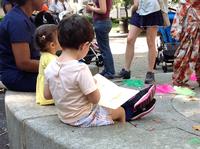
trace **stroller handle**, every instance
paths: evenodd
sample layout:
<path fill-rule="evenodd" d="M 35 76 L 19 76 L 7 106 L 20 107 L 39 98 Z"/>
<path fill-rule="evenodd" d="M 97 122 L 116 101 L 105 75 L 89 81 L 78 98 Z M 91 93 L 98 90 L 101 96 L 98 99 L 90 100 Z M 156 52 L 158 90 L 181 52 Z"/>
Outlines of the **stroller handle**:
<path fill-rule="evenodd" d="M 169 10 L 172 11 L 176 12 L 176 9 L 171 7 L 168 7 Z"/>

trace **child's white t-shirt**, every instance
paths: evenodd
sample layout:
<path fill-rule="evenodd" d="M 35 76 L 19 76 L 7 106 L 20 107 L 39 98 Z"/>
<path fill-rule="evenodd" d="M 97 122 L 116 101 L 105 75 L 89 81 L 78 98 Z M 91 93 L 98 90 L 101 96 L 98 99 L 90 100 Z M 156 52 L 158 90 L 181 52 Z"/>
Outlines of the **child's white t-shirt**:
<path fill-rule="evenodd" d="M 66 62 L 58 62 L 57 60 L 53 60 L 48 66 L 45 71 L 45 81 L 48 85 L 53 98 L 55 100 L 55 104 L 58 110 L 58 115 L 61 121 L 68 124 L 73 123 L 82 118 L 88 115 L 89 115 L 92 110 L 94 105 L 87 100 L 86 96 L 96 90 L 97 88 L 92 75 L 90 71 L 88 66 L 85 64 L 76 60 L 74 60 Z"/>

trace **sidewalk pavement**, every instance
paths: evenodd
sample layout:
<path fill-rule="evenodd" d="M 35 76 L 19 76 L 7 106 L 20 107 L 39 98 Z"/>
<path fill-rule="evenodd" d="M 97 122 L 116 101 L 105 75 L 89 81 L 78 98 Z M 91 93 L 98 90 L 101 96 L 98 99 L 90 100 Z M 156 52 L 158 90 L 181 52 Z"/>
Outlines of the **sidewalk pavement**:
<path fill-rule="evenodd" d="M 130 135 L 131 138 L 125 137 L 128 141 L 132 140 L 138 148 L 152 149 L 156 148 L 173 149 L 171 148 L 180 149 L 200 149 L 200 131 L 194 130 L 192 127 L 196 125 L 200 125 L 200 88 L 196 87 L 195 91 L 197 94 L 197 98 L 191 98 L 182 96 L 168 95 L 156 95 L 157 102 L 155 110 L 148 116 L 140 120 L 135 121 L 131 122 L 134 133 Z M 132 77 L 144 80 L 147 68 L 148 62 L 147 63 L 148 49 L 145 37 L 142 36 L 137 39 L 135 47 L 135 56 L 133 64 L 131 68 L 132 73 Z M 116 72 L 119 72 L 124 65 L 124 56 L 126 45 L 126 38 L 113 38 L 112 35 L 110 41 L 112 52 L 114 57 Z M 6 146 L 7 142 L 7 133 L 5 127 L 5 115 L 3 109 L 3 94 L 1 94 L 0 107 L 0 143 L 0 149 L 9 148 Z M 156 80 L 157 84 L 170 83 L 171 81 L 171 73 L 163 73 L 162 69 L 158 67 L 158 68 L 155 72 Z M 131 148 L 128 144 L 123 148 Z"/>
<path fill-rule="evenodd" d="M 193 83 L 196 87 L 194 91 L 197 93 L 196 97 L 192 98 L 185 96 L 176 96 L 172 94 L 168 95 L 156 95 L 157 102 L 155 110 L 148 116 L 140 120 L 134 121 L 132 122 L 132 126 L 136 128 L 134 133 L 131 138 L 137 145 L 138 143 L 138 148 L 146 148 L 151 149 L 158 148 L 175 149 L 173 148 L 188 149 L 200 149 L 200 131 L 194 130 L 192 126 L 200 126 L 200 89 L 197 84 Z M 139 37 L 136 42 L 135 47 L 135 57 L 131 69 L 132 73 L 132 77 L 139 79 L 144 80 L 147 69 L 148 62 L 147 59 L 148 53 L 148 49 L 145 37 Z M 124 38 L 122 39 L 112 38 L 110 39 L 111 43 L 112 52 L 114 55 L 115 66 L 118 73 L 124 65 L 124 56 L 126 44 L 126 39 Z M 166 83 L 171 84 L 171 80 L 172 72 L 164 73 L 159 65 L 158 68 L 155 72 L 156 82 L 158 84 L 162 84 Z M 137 138 L 141 138 L 137 140 L 140 142 L 136 142 Z"/>

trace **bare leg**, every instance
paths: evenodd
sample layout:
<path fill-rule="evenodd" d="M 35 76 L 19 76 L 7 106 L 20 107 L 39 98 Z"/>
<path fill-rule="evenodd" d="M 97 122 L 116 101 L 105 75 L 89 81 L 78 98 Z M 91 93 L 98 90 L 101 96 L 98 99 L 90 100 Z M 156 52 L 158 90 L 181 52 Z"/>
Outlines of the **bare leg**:
<path fill-rule="evenodd" d="M 127 39 L 127 43 L 125 57 L 125 69 L 129 71 L 131 66 L 132 61 L 134 56 L 134 48 L 135 42 L 137 38 L 141 32 L 142 30 L 139 28 L 133 25 L 131 25 L 129 33 Z"/>
<path fill-rule="evenodd" d="M 111 115 L 113 121 L 118 121 L 124 123 L 125 123 L 125 112 L 123 108 L 121 107 L 120 107 L 116 109 L 110 109 Z"/>
<path fill-rule="evenodd" d="M 148 70 L 149 72 L 153 72 L 154 70 L 154 66 L 157 54 L 156 43 L 155 44 L 156 40 L 157 32 L 157 28 L 158 27 L 155 26 L 147 28 L 147 42 L 149 50 L 148 59 L 149 64 L 148 65 Z"/>

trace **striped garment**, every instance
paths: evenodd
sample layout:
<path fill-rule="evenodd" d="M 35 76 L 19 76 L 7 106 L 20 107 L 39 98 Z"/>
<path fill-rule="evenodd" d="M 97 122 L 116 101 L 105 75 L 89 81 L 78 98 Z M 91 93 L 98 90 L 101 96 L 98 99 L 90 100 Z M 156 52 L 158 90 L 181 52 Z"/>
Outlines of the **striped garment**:
<path fill-rule="evenodd" d="M 74 123 L 73 123 L 69 125 L 81 127 L 85 127 L 102 126 L 114 124 L 114 122 L 111 117 L 111 115 L 108 108 L 103 107 L 99 105 L 96 105 L 93 109 L 89 115 L 79 120 Z"/>

